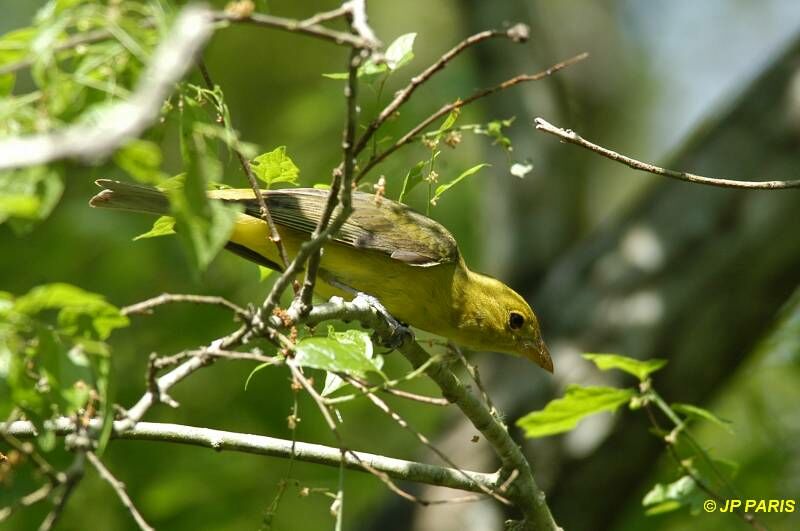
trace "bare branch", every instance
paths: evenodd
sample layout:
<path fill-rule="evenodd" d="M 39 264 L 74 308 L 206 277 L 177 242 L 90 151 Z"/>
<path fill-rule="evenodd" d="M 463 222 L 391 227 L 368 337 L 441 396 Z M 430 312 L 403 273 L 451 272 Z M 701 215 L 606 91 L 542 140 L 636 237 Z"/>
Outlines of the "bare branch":
<path fill-rule="evenodd" d="M 54 484 L 51 482 L 47 482 L 37 489 L 15 501 L 9 505 L 0 509 L 0 523 L 6 520 L 18 510 L 24 508 L 34 505 L 46 499 L 54 489 Z"/>
<path fill-rule="evenodd" d="M 448 465 L 461 473 L 467 477 L 463 470 L 457 465 L 443 452 L 433 445 L 425 435 L 415 429 L 402 417 L 388 406 L 388 404 L 371 392 L 372 391 L 356 380 L 348 377 L 346 378 L 349 382 L 364 392 L 366 396 L 377 408 L 391 417 L 398 425 L 412 433 L 420 442 L 432 451 Z M 486 494 L 506 505 L 511 505 L 510 501 L 493 490 L 487 488 L 481 490 Z"/>
<path fill-rule="evenodd" d="M 584 148 L 616 162 L 629 166 L 633 169 L 692 183 L 728 188 L 770 190 L 796 188 L 800 188 L 800 180 L 747 181 L 717 178 L 711 178 L 695 174 L 662 168 L 651 164 L 639 161 L 603 147 L 586 140 L 572 130 L 566 130 L 553 125 L 538 116 L 534 121 L 536 129 L 555 136 L 567 142 Z"/>
<path fill-rule="evenodd" d="M 325 208 L 312 236 L 312 240 L 320 237 L 322 233 L 327 231 L 331 233 L 338 230 L 350 214 L 352 209 L 351 205 L 352 183 L 355 165 L 355 155 L 354 146 L 356 130 L 358 119 L 358 69 L 362 61 L 360 49 L 352 48 L 348 65 L 348 82 L 345 88 L 346 111 L 342 145 L 343 155 L 341 170 L 334 170 L 333 182 L 328 197 Z M 303 285 L 299 298 L 301 315 L 306 313 L 310 308 L 321 256 L 321 246 L 310 255 Z M 328 225 L 338 201 L 342 203 L 342 208 L 328 231 Z"/>
<path fill-rule="evenodd" d="M 214 14 L 214 19 L 218 21 L 226 21 L 232 23 L 239 23 L 279 29 L 295 32 L 330 41 L 337 44 L 351 47 L 372 49 L 377 47 L 381 44 L 376 40 L 371 40 L 358 35 L 334 30 L 317 24 L 308 24 L 304 21 L 257 13 L 244 16 L 229 13 L 219 12 Z"/>
<path fill-rule="evenodd" d="M 84 452 L 79 451 L 74 458 L 72 463 L 66 473 L 66 477 L 64 481 L 59 487 L 60 491 L 53 503 L 53 507 L 39 527 L 39 531 L 49 531 L 53 529 L 59 520 L 70 498 L 78 484 L 83 477 L 84 469 L 85 456 Z M 72 419 L 64 418 L 68 426 L 74 431 L 76 425 Z"/>
<path fill-rule="evenodd" d="M 218 451 L 227 450 L 283 458 L 294 456 L 296 460 L 338 467 L 342 458 L 340 449 L 322 445 L 282 439 L 265 436 L 232 432 L 199 427 L 164 423 L 140 422 L 128 429 L 123 421 L 115 421 L 113 439 L 162 441 L 204 447 Z M 361 452 L 350 451 L 345 457 L 345 468 L 364 471 L 363 462 L 395 479 L 416 482 L 474 492 L 481 492 L 481 487 L 496 488 L 502 483 L 497 473 L 485 473 L 465 471 L 468 479 L 460 472 L 454 469 Z M 0 430 L 20 438 L 31 438 L 36 436 L 36 427 L 30 421 L 17 421 L 6 424 L 0 422 Z M 61 437 L 75 431 L 74 422 L 67 418 L 63 417 L 47 422 L 46 426 Z M 89 429 L 100 428 L 100 421 L 95 419 L 90 422 Z"/>
<path fill-rule="evenodd" d="M 155 380 L 155 389 L 148 389 L 135 405 L 127 411 L 127 418 L 123 422 L 130 427 L 140 421 L 144 415 L 154 403 L 167 397 L 170 388 L 188 376 L 208 363 L 208 357 L 196 356 L 189 359 L 174 369 Z M 243 326 L 232 334 L 214 341 L 205 349 L 209 351 L 227 350 L 240 344 L 244 335 L 247 330 L 247 326 Z"/>
<path fill-rule="evenodd" d="M 131 514 L 138 526 L 143 531 L 155 531 L 144 519 L 133 503 L 125 487 L 124 483 L 118 480 L 93 452 L 87 452 L 86 456 L 89 462 L 93 465 L 100 475 L 114 490 L 122 503 Z"/>
<path fill-rule="evenodd" d="M 171 92 L 175 82 L 182 78 L 193 64 L 196 55 L 211 35 L 213 30 L 211 14 L 207 9 L 197 6 L 188 6 L 182 11 L 169 34 L 157 48 L 136 89 L 128 100 L 112 104 L 90 121 L 83 121 L 52 132 L 9 139 L 0 142 L 0 170 L 42 164 L 64 158 L 76 158 L 91 162 L 105 158 L 127 141 L 138 136 L 158 118 L 163 102 Z"/>
<path fill-rule="evenodd" d="M 382 152 L 370 158 L 355 178 L 356 185 L 375 166 L 387 158 L 391 154 L 411 141 L 431 124 L 454 110 L 470 104 L 477 100 L 524 82 L 536 81 L 548 77 L 556 72 L 581 61 L 588 57 L 588 53 L 582 53 L 569 59 L 553 65 L 546 69 L 535 74 L 525 74 L 514 77 L 492 87 L 478 91 L 465 99 L 456 101 L 445 105 L 422 121 L 394 143 L 393 145 Z"/>
<path fill-rule="evenodd" d="M 238 148 L 234 147 L 233 150 L 247 178 L 259 206 L 261 219 L 266 223 L 269 230 L 269 238 L 275 245 L 284 269 L 289 265 L 289 259 L 285 247 L 262 194 L 260 188 L 258 181 L 253 171 L 250 163 Z M 216 86 L 204 61 L 201 59 L 197 64 L 206 85 L 210 90 L 214 90 Z M 223 125 L 231 125 L 225 123 L 225 115 L 220 115 L 220 120 Z"/>
<path fill-rule="evenodd" d="M 369 140 L 380 127 L 384 123 L 397 112 L 402 105 L 409 100 L 416 89 L 440 71 L 451 61 L 465 50 L 487 39 L 498 37 L 507 37 L 517 42 L 523 42 L 527 40 L 528 30 L 527 26 L 519 24 L 505 31 L 489 30 L 477 33 L 465 39 L 445 53 L 436 61 L 421 73 L 413 77 L 408 85 L 396 93 L 394 98 L 367 127 L 365 131 L 359 139 L 353 153 L 358 154 L 366 147 Z"/>
<path fill-rule="evenodd" d="M 350 0 L 342 4 L 342 7 L 346 7 L 349 11 L 351 19 L 351 25 L 353 32 L 363 39 L 366 42 L 372 45 L 367 47 L 375 47 L 380 45 L 380 42 L 375 35 L 368 23 L 368 19 L 366 11 L 366 0 Z M 360 46 L 362 49 L 364 46 Z"/>
<path fill-rule="evenodd" d="M 248 320 L 250 315 L 248 311 L 232 302 L 222 297 L 216 296 L 208 296 L 189 294 L 176 294 L 164 293 L 156 297 L 128 306 L 121 308 L 120 312 L 124 315 L 141 314 L 150 314 L 155 307 L 171 303 L 188 303 L 197 304 L 218 305 L 231 310 L 239 317 Z"/>

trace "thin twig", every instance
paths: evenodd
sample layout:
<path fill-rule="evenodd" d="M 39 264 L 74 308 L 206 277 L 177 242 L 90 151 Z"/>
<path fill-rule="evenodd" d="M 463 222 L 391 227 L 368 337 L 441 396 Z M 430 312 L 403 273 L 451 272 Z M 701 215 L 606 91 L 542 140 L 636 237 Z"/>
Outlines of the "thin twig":
<path fill-rule="evenodd" d="M 269 240 L 275 244 L 284 270 L 289 263 L 289 258 L 281 237 L 279 233 L 268 208 L 263 194 L 261 193 L 260 186 L 249 162 L 238 147 L 234 147 L 233 151 L 240 164 L 252 190 L 259 207 L 261 219 L 266 222 L 269 232 Z M 216 86 L 204 61 L 201 58 L 198 62 L 199 69 L 206 85 L 209 90 L 213 90 Z M 225 120 L 225 116 L 221 114 L 220 117 L 223 126 L 232 124 L 226 124 Z"/>
<path fill-rule="evenodd" d="M 721 505 L 725 502 L 724 498 L 709 485 L 691 468 L 687 466 L 675 447 L 675 442 L 666 434 L 662 439 L 669 455 L 681 471 L 692 479 L 699 488 Z M 681 426 L 681 420 L 677 418 L 672 410 L 666 411 L 661 405 L 665 405 L 658 395 L 651 391 L 650 395 L 655 399 L 653 400 L 662 412 L 677 428 Z M 730 511 L 759 531 L 767 531 L 751 514 L 745 513 L 741 508 Z M 645 400 L 644 407 L 651 424 L 657 433 L 662 434 L 669 433 L 662 428 L 649 403 Z"/>
<path fill-rule="evenodd" d="M 318 13 L 300 21 L 299 23 L 299 27 L 303 27 L 314 26 L 318 24 L 339 18 L 347 15 L 351 11 L 347 5 L 343 5 L 333 10 Z"/>
<path fill-rule="evenodd" d="M 247 16 L 242 16 L 230 13 L 218 12 L 214 14 L 214 20 L 242 24 L 247 24 L 278 29 L 305 34 L 314 37 L 330 41 L 340 45 L 365 49 L 375 49 L 381 44 L 376 40 L 372 40 L 346 32 L 336 31 L 318 24 L 306 25 L 304 21 L 258 13 L 254 13 Z"/>
<path fill-rule="evenodd" d="M 93 452 L 87 452 L 86 456 L 88 460 L 94 467 L 102 478 L 113 488 L 122 503 L 129 512 L 138 526 L 143 531 L 154 531 L 154 529 L 146 522 L 141 514 L 136 508 L 127 492 L 124 483 L 117 479 Z"/>
<path fill-rule="evenodd" d="M 518 24 L 506 31 L 488 30 L 477 33 L 465 39 L 449 50 L 426 69 L 412 78 L 407 86 L 397 92 L 394 98 L 367 127 L 357 142 L 354 152 L 357 156 L 366 146 L 369 140 L 380 127 L 384 123 L 395 114 L 404 103 L 408 101 L 417 88 L 430 79 L 435 74 L 443 69 L 450 61 L 469 48 L 486 40 L 497 37 L 507 37 L 516 42 L 524 42 L 527 38 L 529 31 L 526 25 Z"/>
<path fill-rule="evenodd" d="M 387 403 L 374 394 L 365 386 L 355 379 L 350 378 L 345 375 L 345 379 L 364 392 L 366 396 L 377 408 L 391 417 L 397 424 L 411 433 L 424 445 L 433 452 L 449 466 L 462 473 L 466 477 L 468 477 L 459 466 L 454 463 L 446 454 L 433 445 L 425 435 L 415 429 L 403 418 L 395 411 L 390 408 Z M 484 493 L 506 505 L 512 505 L 508 499 L 493 491 L 491 488 L 482 489 Z"/>
<path fill-rule="evenodd" d="M 690 173 L 667 169 L 634 159 L 603 147 L 586 140 L 572 130 L 566 130 L 553 125 L 538 116 L 534 121 L 536 129 L 555 136 L 567 142 L 584 148 L 616 162 L 629 166 L 633 169 L 692 183 L 727 188 L 768 190 L 796 188 L 800 188 L 800 180 L 752 181 L 726 179 L 722 178 L 712 178 Z"/>
<path fill-rule="evenodd" d="M 353 174 L 355 165 L 354 143 L 358 118 L 358 69 L 361 63 L 361 50 L 352 48 L 348 65 L 348 82 L 345 88 L 346 111 L 342 145 L 343 155 L 341 175 L 335 169 L 333 179 L 324 211 L 313 233 L 312 239 L 319 238 L 320 234 L 326 230 L 337 203 L 341 202 L 343 208 L 332 225 L 338 231 L 338 226 L 342 225 L 350 213 Z M 309 258 L 305 277 L 302 289 L 300 293 L 300 314 L 306 313 L 310 308 L 315 283 L 321 258 L 321 248 L 313 252 Z"/>
<path fill-rule="evenodd" d="M 46 499 L 53 490 L 55 485 L 51 482 L 47 482 L 37 489 L 15 501 L 11 504 L 0 509 L 0 523 L 6 520 L 18 510 L 24 508 L 34 505 Z"/>
<path fill-rule="evenodd" d="M 445 105 L 422 121 L 399 139 L 390 147 L 378 154 L 370 158 L 354 179 L 357 185 L 370 170 L 400 148 L 407 144 L 431 124 L 454 110 L 470 104 L 475 101 L 524 82 L 536 81 L 550 76 L 556 72 L 581 61 L 588 57 L 588 53 L 581 53 L 567 60 L 557 63 L 542 71 L 535 74 L 524 74 L 516 76 L 490 88 L 480 90 L 468 97 Z"/>
<path fill-rule="evenodd" d="M 66 473 L 66 479 L 60 486 L 60 490 L 56 498 L 53 503 L 53 507 L 40 525 L 39 531 L 49 531 L 53 529 L 59 520 L 70 498 L 83 476 L 84 470 L 85 455 L 83 451 L 79 451 L 74 458 L 72 463 Z M 69 426 L 74 430 L 75 424 L 72 419 L 68 419 Z"/>
<path fill-rule="evenodd" d="M 207 359 L 201 356 L 195 356 L 155 380 L 156 389 L 148 389 L 134 406 L 127 411 L 127 417 L 123 422 L 128 426 L 132 426 L 139 422 L 152 405 L 168 396 L 167 392 L 173 386 L 197 370 L 207 365 Z M 226 350 L 239 346 L 248 329 L 246 325 L 229 335 L 214 341 L 205 349 L 209 351 Z"/>
<path fill-rule="evenodd" d="M 160 295 L 132 305 L 121 308 L 120 312 L 124 315 L 141 314 L 151 314 L 153 309 L 159 306 L 172 303 L 184 303 L 214 305 L 218 305 L 226 308 L 232 311 L 239 317 L 243 319 L 249 319 L 250 314 L 247 310 L 224 298 L 219 296 L 209 296 L 189 294 L 178 294 L 164 293 Z"/>

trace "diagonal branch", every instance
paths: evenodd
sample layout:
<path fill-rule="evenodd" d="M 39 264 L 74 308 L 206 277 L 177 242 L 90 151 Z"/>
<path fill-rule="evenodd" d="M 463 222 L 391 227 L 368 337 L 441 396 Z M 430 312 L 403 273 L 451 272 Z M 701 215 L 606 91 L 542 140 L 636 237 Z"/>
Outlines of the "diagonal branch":
<path fill-rule="evenodd" d="M 800 188 L 800 180 L 747 181 L 717 178 L 711 178 L 686 172 L 677 171 L 663 168 L 637 160 L 593 143 L 585 139 L 572 130 L 566 130 L 553 125 L 538 116 L 534 121 L 536 129 L 557 137 L 566 142 L 582 147 L 609 159 L 628 166 L 636 170 L 642 171 L 692 183 L 728 188 L 773 190 L 778 189 Z"/>
<path fill-rule="evenodd" d="M 260 188 L 258 181 L 253 171 L 249 161 L 238 148 L 234 148 L 233 150 L 247 178 L 259 206 L 261 219 L 266 223 L 269 230 L 269 240 L 275 244 L 282 265 L 285 270 L 289 263 L 288 254 L 272 217 Z M 204 61 L 201 59 L 198 64 L 201 74 L 208 89 L 213 91 L 216 86 Z M 220 114 L 220 119 L 223 126 L 232 124 L 226 124 L 224 114 Z"/>
<path fill-rule="evenodd" d="M 364 176 L 374 167 L 400 148 L 407 144 L 434 122 L 455 110 L 470 104 L 475 101 L 524 82 L 536 81 L 548 77 L 556 72 L 581 61 L 588 57 L 588 53 L 582 53 L 563 61 L 555 64 L 544 70 L 534 74 L 524 74 L 516 76 L 490 88 L 479 90 L 463 100 L 460 99 L 445 105 L 419 123 L 399 139 L 391 146 L 382 152 L 371 157 L 357 175 L 354 183 L 359 183 Z"/>
<path fill-rule="evenodd" d="M 354 152 L 357 156 L 366 146 L 369 140 L 386 121 L 395 114 L 402 105 L 409 100 L 417 88 L 426 82 L 455 58 L 470 47 L 489 39 L 499 37 L 507 37 L 516 42 L 526 42 L 530 30 L 523 24 L 518 24 L 505 31 L 488 30 L 477 33 L 463 40 L 444 54 L 425 70 L 411 79 L 408 85 L 396 93 L 394 98 L 367 127 L 357 143 Z"/>
<path fill-rule="evenodd" d="M 146 522 L 141 514 L 136 508 L 127 492 L 124 483 L 117 479 L 93 452 L 86 452 L 86 458 L 95 468 L 99 474 L 114 490 L 122 503 L 131 514 L 131 515 L 141 531 L 154 531 L 154 529 Z"/>

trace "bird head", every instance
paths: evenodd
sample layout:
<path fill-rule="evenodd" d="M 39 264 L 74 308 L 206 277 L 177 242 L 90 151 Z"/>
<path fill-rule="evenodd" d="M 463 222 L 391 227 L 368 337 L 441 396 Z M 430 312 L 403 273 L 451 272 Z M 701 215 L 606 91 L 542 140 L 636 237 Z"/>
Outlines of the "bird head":
<path fill-rule="evenodd" d="M 553 363 L 548 349 L 543 340 L 537 318 L 530 306 L 518 293 L 497 279 L 469 271 L 467 275 L 471 278 L 464 284 L 471 293 L 464 293 L 459 297 L 460 315 L 457 319 L 460 324 L 458 341 L 471 348 L 519 355 L 532 361 L 549 372 L 553 373 Z"/>

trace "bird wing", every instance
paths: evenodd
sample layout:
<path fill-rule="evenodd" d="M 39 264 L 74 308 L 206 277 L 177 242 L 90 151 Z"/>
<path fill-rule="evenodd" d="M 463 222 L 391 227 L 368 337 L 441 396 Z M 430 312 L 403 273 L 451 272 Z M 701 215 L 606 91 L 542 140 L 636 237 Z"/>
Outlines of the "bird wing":
<path fill-rule="evenodd" d="M 459 252 L 455 239 L 442 225 L 405 205 L 385 198 L 376 201 L 375 195 L 355 191 L 352 196 L 353 212 L 338 232 L 334 235 L 333 240 L 353 248 L 381 252 L 396 260 L 415 266 L 423 267 L 458 262 Z M 322 215 L 327 199 L 328 191 L 301 187 L 296 189 L 271 190 L 264 193 L 266 204 L 275 223 L 311 235 Z M 242 204 L 246 214 L 260 218 L 260 208 L 251 190 L 220 190 L 212 193 L 213 197 Z"/>

